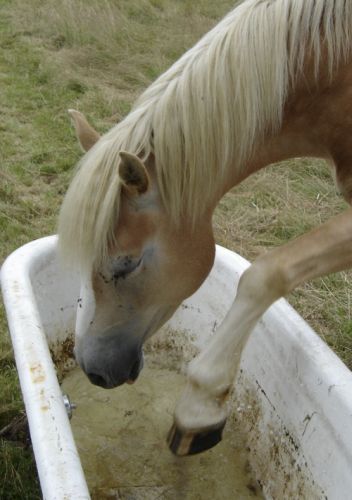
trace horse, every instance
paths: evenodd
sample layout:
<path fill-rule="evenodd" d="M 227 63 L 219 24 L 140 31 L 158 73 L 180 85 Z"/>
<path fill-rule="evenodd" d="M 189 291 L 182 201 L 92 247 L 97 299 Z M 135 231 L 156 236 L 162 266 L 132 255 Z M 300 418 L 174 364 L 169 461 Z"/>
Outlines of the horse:
<path fill-rule="evenodd" d="M 351 204 L 352 194 L 352 0 L 246 0 L 239 5 L 143 92 L 128 115 L 103 136 L 99 135 L 78 111 L 70 111 L 82 146 L 86 150 L 63 201 L 59 218 L 59 248 L 64 261 L 80 271 L 81 288 L 75 334 L 75 357 L 92 383 L 108 388 L 135 381 L 143 365 L 143 343 L 165 323 L 184 300 L 199 288 L 212 267 L 215 247 L 212 226 L 212 213 L 224 194 L 251 174 L 270 164 L 294 157 L 318 157 L 328 161 L 342 195 Z M 242 276 L 232 305 L 216 333 L 202 352 L 189 363 L 185 390 L 176 406 L 173 426 L 167 439 L 174 454 L 186 455 L 206 450 L 219 441 L 228 413 L 228 396 L 238 370 L 242 351 L 257 321 L 272 303 L 307 280 L 352 267 L 352 209 L 348 208 L 319 227 L 257 258 Z"/>

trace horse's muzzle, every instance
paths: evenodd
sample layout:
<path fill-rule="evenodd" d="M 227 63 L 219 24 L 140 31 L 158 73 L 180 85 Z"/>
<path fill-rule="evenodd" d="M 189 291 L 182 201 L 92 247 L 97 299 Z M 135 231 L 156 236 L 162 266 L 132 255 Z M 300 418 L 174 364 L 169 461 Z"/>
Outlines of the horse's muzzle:
<path fill-rule="evenodd" d="M 136 381 L 143 366 L 143 355 L 141 354 L 132 366 L 130 370 L 116 373 L 106 372 L 102 371 L 100 372 L 93 370 L 86 373 L 91 383 L 106 389 L 111 389 L 119 386 L 125 383 L 132 384 Z"/>
<path fill-rule="evenodd" d="M 140 372 L 143 367 L 143 354 L 141 343 L 131 336 L 127 334 L 119 333 L 112 329 L 110 334 L 95 336 L 91 335 L 79 340 L 75 349 L 75 356 L 78 363 L 86 374 L 91 383 L 106 389 L 111 389 L 126 383 L 134 382 L 138 377 Z"/>

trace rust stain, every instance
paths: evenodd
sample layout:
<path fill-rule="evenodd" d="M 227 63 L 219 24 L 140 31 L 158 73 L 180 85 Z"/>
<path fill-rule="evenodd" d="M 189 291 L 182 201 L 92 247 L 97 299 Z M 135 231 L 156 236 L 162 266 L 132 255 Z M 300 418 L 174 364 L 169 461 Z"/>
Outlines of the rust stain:
<path fill-rule="evenodd" d="M 41 405 L 41 410 L 44 412 L 49 410 L 50 407 L 47 405 L 43 405 L 42 407 Z"/>
<path fill-rule="evenodd" d="M 40 383 L 44 381 L 45 379 L 45 373 L 41 363 L 36 363 L 30 367 L 30 369 L 32 380 L 35 383 Z"/>
<path fill-rule="evenodd" d="M 74 338 L 73 333 L 69 333 L 67 338 L 63 341 L 59 341 L 51 344 L 50 347 L 50 351 L 52 359 L 55 365 L 56 370 L 59 382 L 61 383 L 63 379 L 64 375 L 70 371 L 76 364 L 74 357 L 73 351 L 74 347 Z"/>

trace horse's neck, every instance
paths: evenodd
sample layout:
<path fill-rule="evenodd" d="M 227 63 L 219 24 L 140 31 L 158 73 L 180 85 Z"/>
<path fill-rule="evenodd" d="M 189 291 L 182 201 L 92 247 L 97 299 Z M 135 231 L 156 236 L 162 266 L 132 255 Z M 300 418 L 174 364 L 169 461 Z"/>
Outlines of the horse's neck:
<path fill-rule="evenodd" d="M 270 164 L 278 162 L 295 157 L 314 157 L 326 159 L 335 164 L 337 181 L 343 193 L 350 201 L 352 190 L 352 151 L 350 144 L 352 133 L 352 63 L 340 66 L 331 80 L 327 75 L 322 75 L 315 81 L 308 82 L 302 78 L 302 81 L 297 83 L 296 89 L 289 97 L 284 110 L 282 126 L 276 133 L 266 135 L 254 149 L 253 153 L 244 168 L 238 170 L 235 166 L 226 179 L 223 188 L 224 193 L 253 173 Z M 346 189 L 350 194 L 345 193 Z"/>

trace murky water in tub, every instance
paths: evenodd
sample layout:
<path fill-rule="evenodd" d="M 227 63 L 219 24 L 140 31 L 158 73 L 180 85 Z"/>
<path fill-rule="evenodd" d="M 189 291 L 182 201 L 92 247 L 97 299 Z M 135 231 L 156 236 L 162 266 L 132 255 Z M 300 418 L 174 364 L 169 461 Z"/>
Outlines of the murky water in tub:
<path fill-rule="evenodd" d="M 184 386 L 185 377 L 157 362 L 158 358 L 149 353 L 144 368 L 135 384 L 122 386 L 112 390 L 105 390 L 91 385 L 82 372 L 77 368 L 67 375 L 63 383 L 63 389 L 78 406 L 71 421 L 73 431 L 91 494 L 94 500 L 114 498 L 124 500 L 208 500 L 238 500 L 261 497 L 258 488 L 249 473 L 246 455 L 240 442 L 239 433 L 232 425 L 228 425 L 222 442 L 215 448 L 203 454 L 182 458 L 173 456 L 167 447 L 166 437 L 172 422 L 173 411 L 177 400 Z"/>

